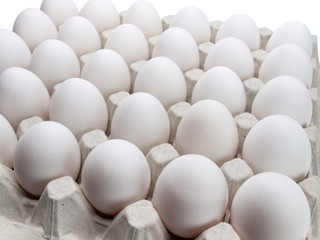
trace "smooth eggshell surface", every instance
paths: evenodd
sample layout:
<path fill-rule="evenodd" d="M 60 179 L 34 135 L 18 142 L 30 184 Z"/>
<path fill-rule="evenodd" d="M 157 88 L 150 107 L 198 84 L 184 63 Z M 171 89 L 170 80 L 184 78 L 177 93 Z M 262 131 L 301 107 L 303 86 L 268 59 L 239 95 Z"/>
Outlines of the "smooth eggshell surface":
<path fill-rule="evenodd" d="M 74 179 L 76 179 L 78 175 L 81 163 L 79 146 L 77 140 L 68 128 L 56 122 L 46 121 L 34 125 L 23 134 L 19 140 L 16 149 L 14 159 L 14 168 L 17 179 L 20 185 L 28 192 L 36 197 L 40 197 L 44 189 L 49 182 L 60 177 L 66 176 L 70 176 Z"/>
<path fill-rule="evenodd" d="M 3 164 L 9 168 L 13 168 L 13 162 L 14 154 L 17 143 L 17 138 L 14 130 L 8 121 L 0 114 L 0 163 Z"/>
<path fill-rule="evenodd" d="M 231 224 L 241 239 L 252 240 L 263 240 L 286 239 L 295 240 L 306 239 L 307 234 L 310 226 L 310 211 L 308 202 L 305 195 L 299 186 L 292 180 L 284 175 L 278 173 L 268 172 L 255 175 L 242 184 L 234 198 L 231 209 Z"/>
<path fill-rule="evenodd" d="M 240 78 L 243 81 L 250 78 L 254 76 L 254 61 L 250 50 L 248 46 L 241 40 L 237 38 L 232 37 L 228 37 L 222 39 L 213 46 L 210 50 L 205 61 L 204 70 L 206 71 L 213 67 L 218 66 L 224 66 L 229 68 L 235 72 Z"/>
<path fill-rule="evenodd" d="M 220 102 L 226 106 L 233 116 L 235 116 L 245 111 L 246 103 L 246 96 L 244 87 L 241 80 L 236 73 L 234 73 L 231 69 L 222 66 L 218 66 L 210 69 L 201 76 L 195 86 L 192 95 L 192 104 L 205 99 L 209 99 L 216 100 Z"/>
<path fill-rule="evenodd" d="M 307 134 L 298 122 L 291 118 L 283 115 L 272 115 L 259 121 L 249 132 L 244 142 L 242 153 L 242 157 L 252 169 L 255 174 L 263 172 L 278 172 L 286 175 L 298 182 L 304 179 L 311 165 L 311 146 Z"/>
<path fill-rule="evenodd" d="M 44 120 L 47 120 L 48 118 L 50 98 L 49 94 L 45 86 L 39 78 L 35 74 L 30 71 L 23 68 L 16 67 L 8 68 L 0 74 L 0 112 L 10 123 L 14 129 L 16 131 L 21 121 L 28 118 L 36 116 L 40 117 Z"/>
<path fill-rule="evenodd" d="M 196 103 L 186 112 L 177 128 L 176 139 L 174 145 L 180 155 L 187 154 L 199 154 L 209 158 L 219 166 L 225 162 L 234 158 L 236 154 L 238 146 L 238 131 L 234 120 L 231 114 L 223 104 L 214 100 L 203 100 Z"/>
<path fill-rule="evenodd" d="M 159 177 L 156 184 L 152 201 L 161 219 L 169 231 L 181 237 L 188 238 L 193 238 L 197 236 L 206 229 L 220 222 L 225 214 L 228 200 L 228 190 L 226 180 L 222 172 L 217 165 L 207 158 L 200 155 L 190 154 L 176 158 L 164 168 Z"/>
<path fill-rule="evenodd" d="M 151 94 L 157 98 L 163 105 L 167 109 L 178 102 L 182 102 L 186 100 L 187 90 L 185 80 L 183 75 L 180 69 L 173 61 L 168 58 L 162 57 L 155 57 L 150 60 L 146 63 L 143 66 L 139 71 L 135 79 L 134 92 L 146 92 Z"/>
<path fill-rule="evenodd" d="M 86 80 L 79 78 L 71 78 L 58 85 L 51 99 L 49 112 L 50 120 L 62 123 L 70 129 L 79 141 L 84 133 L 97 129 L 101 129 L 102 131 L 106 131 L 108 120 L 108 113 L 106 104 L 102 95 L 98 89 L 93 84 Z"/>
<path fill-rule="evenodd" d="M 114 114 L 111 126 L 111 133 L 110 137 L 114 139 L 115 138 L 123 139 L 131 142 L 137 146 L 145 154 L 147 154 L 151 148 L 163 143 L 167 143 L 169 139 L 170 127 L 169 119 L 165 109 L 159 100 L 153 96 L 147 93 L 140 92 L 132 94 L 123 100 L 119 105 Z"/>
<path fill-rule="evenodd" d="M 255 97 L 252 106 L 251 112 L 257 119 L 261 119 L 267 116 L 277 114 L 281 114 L 286 115 L 293 118 L 298 122 L 304 127 L 309 126 L 312 116 L 312 103 L 311 96 L 308 90 L 304 84 L 298 79 L 294 77 L 288 76 L 280 76 L 271 80 L 264 85 L 259 91 Z"/>
<path fill-rule="evenodd" d="M 82 185 L 85 195 L 91 204 L 99 211 L 108 215 L 115 215 L 125 207 L 132 203 L 146 198 L 150 184 L 150 171 L 148 163 L 143 153 L 134 145 L 126 140 L 114 139 L 103 142 L 93 149 L 88 156 L 84 164 L 82 172 Z"/>

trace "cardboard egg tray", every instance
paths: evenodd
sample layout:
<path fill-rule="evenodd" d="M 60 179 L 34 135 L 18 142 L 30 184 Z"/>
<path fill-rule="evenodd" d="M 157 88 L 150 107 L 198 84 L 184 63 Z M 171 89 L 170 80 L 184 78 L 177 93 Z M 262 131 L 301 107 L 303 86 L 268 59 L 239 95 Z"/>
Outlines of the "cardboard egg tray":
<path fill-rule="evenodd" d="M 162 144 L 153 148 L 146 156 L 150 166 L 152 176 L 150 189 L 147 199 L 136 202 L 128 206 L 114 217 L 106 216 L 96 211 L 85 198 L 81 188 L 81 181 L 80 177 L 75 181 L 69 177 L 63 177 L 50 182 L 39 199 L 34 199 L 21 189 L 12 170 L 0 164 L 0 240 L 19 240 L 23 239 L 34 240 L 44 239 L 79 240 L 114 240 L 137 239 L 159 240 L 164 239 L 182 239 L 168 232 L 161 221 L 151 202 L 153 192 L 156 180 L 164 167 L 179 155 L 173 146 L 177 127 L 181 119 L 190 106 L 190 100 L 193 89 L 198 79 L 203 73 L 202 68 L 209 49 L 214 45 L 215 36 L 222 22 L 216 21 L 210 23 L 211 29 L 211 42 L 199 45 L 200 61 L 200 69 L 194 69 L 185 73 L 188 92 L 187 101 L 173 105 L 168 111 L 171 128 L 169 143 Z M 252 102 L 256 94 L 263 85 L 259 79 L 253 78 L 244 81 L 247 99 L 246 112 L 234 118 L 238 128 L 239 136 L 239 145 L 237 158 L 227 162 L 221 166 L 229 187 L 229 203 L 223 222 L 207 230 L 195 239 L 200 240 L 227 239 L 232 240 L 240 239 L 230 224 L 230 207 L 235 193 L 242 183 L 253 175 L 252 171 L 241 158 L 241 151 L 244 140 L 248 132 L 257 120 L 250 112 Z M 307 240 L 313 240 L 320 239 L 320 162 L 319 158 L 320 144 L 318 131 L 319 125 L 319 91 L 320 77 L 317 43 L 317 37 L 313 36 L 314 50 L 312 58 L 314 66 L 314 74 L 312 86 L 310 90 L 313 106 L 312 124 L 306 129 L 312 148 L 312 164 L 307 177 L 299 184 L 306 195 L 311 209 L 311 225 Z M 82 164 L 91 150 L 100 143 L 107 140 L 107 134 L 100 130 L 96 130 L 85 134 L 80 141 L 81 156 Z M 264 48 L 273 31 L 266 28 L 260 28 L 261 42 L 261 49 L 252 52 L 255 63 L 255 78 L 266 53 Z M 107 131 L 108 135 L 113 114 L 120 102 L 130 94 L 126 92 L 121 92 L 111 95 L 107 103 L 109 114 L 109 126 Z M 17 132 L 18 139 L 30 126 L 42 120 L 38 116 L 22 121 Z M 133 84 L 137 73 L 145 61 L 134 62 L 130 67 L 131 80 Z M 164 31 L 169 26 L 172 16 L 167 16 L 162 19 Z M 151 37 L 148 42 L 151 51 L 158 37 Z M 101 37 L 102 42 L 107 41 L 109 31 L 103 33 Z M 81 57 L 80 62 L 84 64 L 88 56 Z"/>

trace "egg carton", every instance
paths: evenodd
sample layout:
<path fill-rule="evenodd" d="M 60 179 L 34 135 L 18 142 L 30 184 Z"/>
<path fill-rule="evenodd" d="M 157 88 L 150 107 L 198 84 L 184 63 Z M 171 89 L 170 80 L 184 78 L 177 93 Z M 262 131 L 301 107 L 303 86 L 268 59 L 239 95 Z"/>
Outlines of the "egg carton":
<path fill-rule="evenodd" d="M 211 29 L 211 42 L 199 44 L 200 68 L 191 70 L 184 73 L 187 86 L 187 101 L 175 104 L 168 109 L 168 115 L 171 129 L 169 142 L 152 148 L 146 156 L 151 170 L 151 186 L 146 200 L 142 200 L 129 205 L 114 217 L 104 215 L 96 211 L 85 198 L 82 190 L 80 177 L 75 181 L 70 177 L 63 177 L 52 181 L 48 184 L 40 198 L 36 199 L 26 193 L 19 185 L 15 177 L 14 171 L 0 164 L 0 239 L 27 239 L 31 240 L 46 239 L 59 239 L 63 240 L 80 239 L 108 240 L 121 239 L 169 239 L 173 240 L 182 239 L 168 232 L 161 221 L 151 202 L 155 184 L 159 175 L 165 166 L 179 155 L 173 146 L 177 128 L 181 119 L 190 107 L 191 97 L 194 86 L 203 73 L 203 66 L 207 55 L 214 42 L 215 36 L 222 23 L 221 21 L 214 21 L 210 23 Z M 230 224 L 230 208 L 234 195 L 244 181 L 253 176 L 253 172 L 241 158 L 241 151 L 244 140 L 249 131 L 258 120 L 249 112 L 254 98 L 263 85 L 262 81 L 257 78 L 259 68 L 267 53 L 264 50 L 266 44 L 273 32 L 267 28 L 260 28 L 261 49 L 252 52 L 255 63 L 255 77 L 243 82 L 247 96 L 246 112 L 234 117 L 239 132 L 239 144 L 237 158 L 224 163 L 221 167 L 227 181 L 229 193 L 229 201 L 224 221 L 208 229 L 198 236 L 195 240 L 233 239 L 240 239 Z M 319 158 L 320 144 L 318 131 L 319 123 L 319 65 L 317 43 L 317 37 L 313 35 L 314 51 L 312 57 L 314 68 L 314 76 L 310 92 L 314 109 L 311 124 L 306 130 L 312 147 L 312 164 L 307 177 L 299 183 L 308 200 L 311 211 L 311 225 L 307 240 L 320 239 L 320 162 Z M 84 134 L 79 142 L 82 164 L 92 149 L 99 144 L 108 139 L 113 114 L 122 100 L 130 94 L 126 92 L 119 92 L 110 96 L 107 102 L 109 117 L 109 123 L 107 132 L 96 130 Z M 43 120 L 38 117 L 32 117 L 21 122 L 17 131 L 18 138 L 31 126 Z M 137 73 L 146 61 L 142 60 L 131 64 L 130 69 L 131 82 L 133 86 Z M 173 16 L 167 16 L 162 19 L 163 30 L 168 28 Z M 159 37 L 155 36 L 148 39 L 150 53 Z M 105 44 L 112 29 L 101 34 L 101 41 Z M 82 67 L 90 56 L 88 53 L 80 58 Z M 119 15 L 123 18 L 125 11 Z"/>

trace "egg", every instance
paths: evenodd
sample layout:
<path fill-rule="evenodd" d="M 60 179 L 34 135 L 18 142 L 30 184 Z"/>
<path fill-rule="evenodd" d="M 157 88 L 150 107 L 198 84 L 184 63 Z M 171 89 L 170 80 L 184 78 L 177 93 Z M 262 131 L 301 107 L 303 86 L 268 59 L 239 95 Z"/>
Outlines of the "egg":
<path fill-rule="evenodd" d="M 49 17 L 45 13 L 38 9 L 34 8 L 29 8 L 22 11 L 17 17 L 14 23 L 13 31 L 21 37 L 26 43 L 31 51 L 32 52 L 35 47 L 45 40 L 49 39 L 53 39 L 57 38 L 57 30 L 55 25 Z"/>
<path fill-rule="evenodd" d="M 254 99 L 251 112 L 258 118 L 256 119 L 261 119 L 267 116 L 277 114 L 281 114 L 289 116 L 293 118 L 298 122 L 304 127 L 308 127 L 311 121 L 312 115 L 312 103 L 311 96 L 308 90 L 304 84 L 298 79 L 294 77 L 288 76 L 280 76 L 274 78 L 265 84 L 259 91 Z"/>
<path fill-rule="evenodd" d="M 131 63 L 141 60 L 148 60 L 149 56 L 149 50 L 147 41 L 143 33 L 139 28 L 134 25 L 130 24 L 122 24 L 114 29 L 110 34 L 104 48 L 113 50 L 121 55 L 126 62 L 129 67 Z"/>
<path fill-rule="evenodd" d="M 166 166 L 161 173 L 156 183 L 152 201 L 162 221 L 169 231 L 183 238 L 195 238 L 202 232 L 212 226 L 217 224 L 222 220 L 225 213 L 228 201 L 228 189 L 225 177 L 219 167 L 209 159 L 203 156 L 194 154 L 190 154 L 181 156 L 175 159 Z"/>
<path fill-rule="evenodd" d="M 17 143 L 17 138 L 14 130 L 8 121 L 0 114 L 0 163 L 3 164 L 9 168 L 13 168 L 13 162 L 14 154 Z"/>
<path fill-rule="evenodd" d="M 242 14 L 237 14 L 232 16 L 225 21 L 223 22 L 218 31 L 215 39 L 215 43 L 227 37 L 235 37 L 240 39 L 244 41 L 248 46 L 251 51 L 252 51 L 256 50 L 260 48 L 260 34 L 257 26 L 253 19 L 246 15 Z"/>
<path fill-rule="evenodd" d="M 0 60 L 0 73 L 6 69 L 6 68 L 13 67 L 22 67 L 24 68 L 28 66 L 30 60 L 31 54 L 30 50 L 27 45 L 21 37 L 15 33 L 5 29 L 0 29 L 0 53 L 1 51 Z"/>
<path fill-rule="evenodd" d="M 225 105 L 233 116 L 237 115 L 244 112 L 246 107 L 246 96 L 244 87 L 241 80 L 238 75 L 228 68 L 223 66 L 218 66 L 210 69 L 201 76 L 197 82 L 194 88 L 192 95 L 192 104 L 202 100 L 209 99 L 216 100 L 220 102 Z"/>
<path fill-rule="evenodd" d="M 173 18 L 171 22 L 170 27 L 178 27 L 182 28 L 190 33 L 193 37 L 198 45 L 205 42 L 210 42 L 211 32 L 209 22 L 207 17 L 201 9 L 195 6 L 190 5 L 183 8 L 179 10 L 175 16 Z"/>
<path fill-rule="evenodd" d="M 209 158 L 219 166 L 225 162 L 234 158 L 236 154 L 238 146 L 238 131 L 234 120 L 228 109 L 220 102 L 213 100 L 202 100 L 192 105 L 182 118 L 178 126 L 174 145 L 176 149 L 181 155 L 188 154 L 199 154 Z"/>
<path fill-rule="evenodd" d="M 58 39 L 64 42 L 70 46 L 75 52 L 78 58 L 85 54 L 97 51 L 101 48 L 101 44 L 100 37 L 94 25 L 90 21 L 83 17 L 79 16 L 76 16 L 69 18 L 60 26 L 58 34 Z"/>
<path fill-rule="evenodd" d="M 80 16 L 82 16 L 86 18 L 91 21 L 96 28 L 99 34 L 106 30 L 112 29 L 120 25 L 120 17 L 117 10 L 113 4 L 108 0 L 89 0 L 83 7 L 80 12 Z"/>
<path fill-rule="evenodd" d="M 31 57 L 29 66 L 29 70 L 36 74 L 43 82 L 50 94 L 52 92 L 54 85 L 72 77 L 80 77 L 80 66 L 79 61 L 74 51 L 65 43 L 59 40 L 51 39 L 52 40 L 47 40 L 38 45 L 34 50 Z"/>
<path fill-rule="evenodd" d="M 166 57 L 174 61 L 180 68 L 183 73 L 187 71 L 195 68 L 199 68 L 199 53 L 197 45 L 191 34 L 185 30 L 181 28 L 175 27 L 171 27 L 161 34 L 154 47 L 152 55 L 152 58 L 159 56 Z"/>
<path fill-rule="evenodd" d="M 27 118 L 35 116 L 39 116 L 44 120 L 48 119 L 50 97 L 46 88 L 40 79 L 34 74 L 28 70 L 22 68 L 16 67 L 8 68 L 0 74 L 0 112 L 10 123 L 15 131 L 16 131 L 21 121 Z"/>
<path fill-rule="evenodd" d="M 106 102 L 111 94 L 121 91 L 130 91 L 131 82 L 129 69 L 126 63 L 122 57 L 116 52 L 112 50 L 108 49 L 103 49 L 93 53 L 83 67 L 81 75 L 81 78 L 88 80 L 92 83 L 99 89 L 103 96 Z"/>
<path fill-rule="evenodd" d="M 73 0 L 43 0 L 40 9 L 49 16 L 56 26 L 57 28 L 66 20 L 71 17 L 79 15 L 78 14 L 78 10 L 76 5 Z"/>
<path fill-rule="evenodd" d="M 263 240 L 280 239 L 289 239 L 291 240 L 306 239 L 310 224 L 310 211 L 307 199 L 300 187 L 291 179 L 279 173 L 265 172 L 254 176 L 248 179 L 237 191 L 232 204 L 231 211 L 231 224 L 241 239 L 252 240 L 259 239 Z"/>
<path fill-rule="evenodd" d="M 49 113 L 50 120 L 58 122 L 68 127 L 79 141 L 83 134 L 93 130 L 99 129 L 103 131 L 106 131 L 108 120 L 108 113 L 106 104 L 102 95 L 98 89 L 93 84 L 86 80 L 79 78 L 71 78 L 58 85 L 51 99 Z"/>
<path fill-rule="evenodd" d="M 254 61 L 249 48 L 243 41 L 237 38 L 233 37 L 227 37 L 222 39 L 213 46 L 210 50 L 205 61 L 204 70 L 206 71 L 213 67 L 220 66 L 224 66 L 229 68 L 235 72 L 240 78 L 243 81 L 250 78 L 254 76 Z"/>
<path fill-rule="evenodd" d="M 313 45 L 312 36 L 309 30 L 306 26 L 306 25 L 300 22 L 294 21 L 293 21 L 285 23 L 275 30 L 275 31 L 271 36 L 266 46 L 266 52 L 270 52 L 275 48 L 283 44 L 287 43 L 291 43 L 296 44 L 303 48 L 307 53 L 310 58 L 312 55 L 313 49 Z"/>
<path fill-rule="evenodd" d="M 274 78 L 278 76 L 285 75 L 289 75 L 297 78 L 303 82 L 308 88 L 311 86 L 313 76 L 313 72 L 312 61 L 308 55 L 299 45 L 293 44 L 287 43 L 289 44 L 284 44 L 272 50 L 266 57 L 262 63 L 259 71 L 258 78 L 265 82 L 265 83 Z"/>
<path fill-rule="evenodd" d="M 269 171 L 281 173 L 289 177 L 298 182 L 304 179 L 307 174 L 311 164 L 311 146 L 307 134 L 298 122 L 288 116 L 280 115 L 271 115 L 259 121 L 249 132 L 245 139 L 242 151 L 242 157 L 252 169 L 255 174 Z"/>
<path fill-rule="evenodd" d="M 40 196 L 48 183 L 53 180 L 65 176 L 70 176 L 74 179 L 76 179 L 78 175 L 81 163 L 79 146 L 77 141 L 69 129 L 57 122 L 46 121 L 35 124 L 22 135 L 17 144 L 14 157 L 14 172 L 19 183 L 25 191 L 36 197 L 40 197 Z"/>
<path fill-rule="evenodd" d="M 170 125 L 167 113 L 159 100 L 148 93 L 140 92 L 132 94 L 123 100 L 115 111 L 111 125 L 111 133 L 110 137 L 113 139 L 123 139 L 131 142 L 137 146 L 146 155 L 152 147 L 168 142 L 170 131 Z"/>
<path fill-rule="evenodd" d="M 187 91 L 186 83 L 183 75 L 180 69 L 173 61 L 168 58 L 164 57 L 155 57 L 150 60 L 142 66 L 137 75 L 135 81 L 134 88 L 134 92 L 146 92 L 151 94 L 157 98 L 161 102 L 167 111 L 172 105 L 177 103 L 186 101 Z"/>
<path fill-rule="evenodd" d="M 85 161 L 82 172 L 82 183 L 81 183 L 85 196 L 93 206 L 95 208 L 102 213 L 113 216 L 119 212 L 125 207 L 130 204 L 140 200 L 145 199 L 148 193 L 151 179 L 149 166 L 146 158 L 142 152 L 133 144 L 127 141 L 118 139 L 114 139 L 103 142 L 93 149 L 88 156 Z"/>
<path fill-rule="evenodd" d="M 157 11 L 152 4 L 144 0 L 136 0 L 128 10 L 125 15 L 123 19 L 123 23 L 126 24 L 132 24 L 138 27 L 144 34 L 147 39 L 154 36 L 159 35 L 162 33 L 162 25 L 160 17 Z"/>

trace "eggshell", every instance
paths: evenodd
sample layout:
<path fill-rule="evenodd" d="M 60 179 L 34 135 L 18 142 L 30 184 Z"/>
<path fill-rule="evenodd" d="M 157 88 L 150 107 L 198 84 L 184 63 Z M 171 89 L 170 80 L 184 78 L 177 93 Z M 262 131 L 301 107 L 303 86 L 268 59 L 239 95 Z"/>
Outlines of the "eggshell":
<path fill-rule="evenodd" d="M 30 50 L 24 41 L 20 36 L 15 33 L 5 29 L 0 29 L 0 53 L 1 51 L 0 58 L 0 73 L 6 69 L 6 68 L 13 67 L 28 67 L 31 55 L 31 54 Z"/>
<path fill-rule="evenodd" d="M 145 156 L 135 145 L 127 141 L 118 139 L 114 139 L 103 142 L 93 149 L 88 156 L 84 164 L 82 172 L 82 185 L 85 195 L 91 204 L 99 211 L 108 215 L 115 215 L 125 207 L 132 203 L 146 198 L 149 189 L 151 176 L 149 166 Z"/>
<path fill-rule="evenodd" d="M 204 70 L 206 71 L 213 67 L 218 66 L 224 66 L 229 68 L 235 72 L 240 78 L 243 81 L 252 77 L 254 73 L 254 61 L 250 50 L 248 46 L 241 40 L 237 38 L 231 37 L 226 38 L 222 39 L 211 48 L 207 56 L 204 66 Z"/>
<path fill-rule="evenodd" d="M 199 68 L 199 53 L 197 45 L 191 34 L 185 30 L 181 28 L 176 27 L 172 27 L 163 32 L 157 41 L 153 49 L 152 58 L 159 56 L 163 56 L 168 58 L 174 61 L 180 68 L 183 73 L 187 71 L 195 68 Z"/>
<path fill-rule="evenodd" d="M 232 16 L 222 23 L 217 33 L 215 40 L 216 43 L 220 40 L 227 37 L 235 37 L 240 39 L 244 41 L 248 46 L 251 51 L 252 51 L 256 50 L 260 48 L 260 34 L 257 26 L 253 19 L 246 15 L 242 14 L 237 14 Z"/>
<path fill-rule="evenodd" d="M 52 92 L 54 85 L 72 77 L 80 77 L 80 66 L 79 61 L 73 49 L 63 42 L 55 39 L 43 41 L 33 52 L 30 61 L 29 70 L 36 74 L 43 82 L 50 93 Z"/>
<path fill-rule="evenodd" d="M 131 63 L 140 60 L 148 60 L 149 54 L 149 50 L 147 41 L 143 33 L 139 28 L 134 25 L 130 24 L 122 24 L 114 29 L 109 36 L 104 48 L 113 50 L 120 54 L 126 62 L 129 67 Z"/>
<path fill-rule="evenodd" d="M 90 21 L 83 17 L 79 16 L 75 16 L 70 18 L 69 18 L 60 26 L 58 34 L 58 39 L 64 42 L 70 46 L 75 52 L 78 58 L 83 55 L 89 53 L 93 52 L 101 48 L 101 44 L 100 37 L 94 25 Z"/>
<path fill-rule="evenodd" d="M 39 197 L 48 183 L 53 180 L 65 176 L 70 176 L 75 180 L 79 172 L 81 160 L 79 146 L 77 141 L 68 128 L 56 122 L 46 121 L 36 124 L 26 131 L 19 140 L 16 149 L 14 159 L 14 171 L 20 185 L 29 193 L 34 196 Z"/>
<path fill-rule="evenodd" d="M 271 36 L 266 46 L 266 52 L 270 52 L 275 48 L 283 44 L 287 43 L 291 43 L 296 44 L 303 48 L 311 58 L 313 50 L 313 45 L 312 36 L 309 30 L 306 26 L 306 25 L 300 22 L 294 21 L 293 21 L 285 23 L 275 30 L 275 31 Z"/>
<path fill-rule="evenodd" d="M 299 46 L 295 44 L 283 44 L 276 48 L 271 51 L 266 57 L 262 63 L 260 68 L 258 77 L 265 83 L 274 78 L 278 76 L 285 75 L 289 75 L 295 77 L 299 79 L 309 88 L 311 85 L 313 76 L 313 72 L 312 61 L 306 52 Z"/>
<path fill-rule="evenodd" d="M 0 163 L 3 164 L 9 168 L 13 168 L 13 162 L 14 154 L 17 143 L 17 138 L 15 132 L 9 122 L 0 114 Z"/>
<path fill-rule="evenodd" d="M 192 95 L 192 104 L 205 99 L 209 99 L 216 100 L 220 102 L 225 105 L 233 116 L 235 116 L 245 111 L 246 103 L 246 96 L 245 92 L 244 87 L 241 80 L 238 75 L 228 68 L 223 66 L 219 66 L 210 69 L 201 76 L 197 82 L 194 88 Z"/>
<path fill-rule="evenodd" d="M 126 63 L 122 57 L 116 52 L 112 50 L 108 49 L 103 49 L 93 53 L 83 67 L 81 75 L 82 78 L 87 80 L 94 84 L 100 91 L 104 98 L 106 102 L 110 95 L 117 92 L 122 91 L 130 91 L 131 82 L 129 69 Z"/>
<path fill-rule="evenodd" d="M 174 144 L 176 149 L 181 155 L 186 154 L 199 154 L 209 158 L 219 166 L 225 162 L 234 158 L 236 154 L 238 146 L 238 133 L 236 125 L 231 114 L 223 104 L 214 100 L 203 100 L 196 103 L 186 112 L 177 128 L 176 139 Z"/>
<path fill-rule="evenodd" d="M 308 202 L 303 192 L 295 182 L 289 178 L 279 173 L 268 172 L 256 175 L 247 180 L 239 189 L 236 194 L 233 201 L 231 211 L 231 224 L 241 239 L 252 240 L 258 239 L 262 240 L 281 239 L 289 239 L 291 240 L 306 239 L 307 234 L 310 226 L 310 211 Z"/>
<path fill-rule="evenodd" d="M 146 92 L 151 94 L 157 98 L 163 105 L 167 109 L 171 106 L 179 102 L 186 101 L 186 97 L 187 93 L 186 83 L 183 75 L 180 69 L 173 61 L 168 58 L 164 57 L 156 57 L 146 62 L 143 66 L 139 71 L 135 79 L 134 92 Z"/>
<path fill-rule="evenodd" d="M 298 79 L 294 77 L 288 76 L 280 76 L 271 80 L 264 85 L 259 91 L 254 99 L 251 112 L 259 119 L 261 119 L 267 116 L 275 114 L 281 114 L 286 115 L 293 118 L 298 122 L 304 127 L 309 126 L 312 116 L 312 103 L 311 96 L 308 90 L 304 84 Z"/>
<path fill-rule="evenodd" d="M 117 10 L 113 4 L 108 0 L 89 0 L 83 7 L 80 12 L 80 15 L 86 18 L 91 21 L 96 28 L 99 34 L 100 34 L 104 31 L 110 29 L 112 29 L 120 25 L 120 17 Z"/>
<path fill-rule="evenodd" d="M 220 222 L 225 214 L 228 201 L 228 189 L 225 177 L 219 167 L 209 159 L 200 155 L 191 154 L 177 157 L 165 167 L 157 180 L 152 201 L 161 219 L 167 228 L 173 233 L 181 237 L 188 238 L 193 238 L 197 236 L 206 229 Z"/>
<path fill-rule="evenodd" d="M 182 28 L 190 33 L 193 37 L 198 45 L 205 42 L 210 42 L 211 32 L 209 22 L 207 17 L 201 9 L 195 6 L 190 5 L 183 8 L 179 10 L 175 16 L 174 16 L 170 25 L 170 27 L 178 27 Z"/>
<path fill-rule="evenodd" d="M 249 132 L 244 142 L 242 153 L 242 157 L 252 169 L 255 174 L 269 171 L 282 173 L 288 176 L 298 182 L 304 179 L 311 165 L 311 146 L 307 134 L 298 122 L 291 118 L 283 115 L 272 115 L 259 121 Z"/>
<path fill-rule="evenodd" d="M 123 19 L 123 23 L 126 24 L 132 24 L 138 27 L 144 34 L 147 39 L 153 36 L 160 35 L 162 32 L 162 25 L 160 17 L 157 11 L 152 4 L 144 0 L 137 0 L 131 6 L 126 13 Z"/>
<path fill-rule="evenodd" d="M 71 130 L 79 141 L 81 137 L 84 133 L 97 129 L 100 129 L 106 131 L 108 120 L 108 113 L 106 104 L 102 95 L 98 89 L 93 84 L 86 80 L 79 78 L 71 78 L 58 85 L 51 99 L 49 112 L 50 120 L 61 123 L 66 126 Z"/>
<path fill-rule="evenodd" d="M 166 111 L 158 99 L 147 93 L 140 92 L 132 94 L 123 100 L 119 105 L 114 114 L 111 126 L 111 138 L 117 138 L 129 141 L 136 145 L 145 154 L 147 154 L 151 148 L 163 143 L 169 142 L 170 124 Z"/>
<path fill-rule="evenodd" d="M 29 8 L 22 11 L 15 20 L 13 28 L 13 32 L 17 33 L 26 43 L 32 52 L 35 47 L 45 40 L 49 39 L 53 39 L 57 38 L 57 30 L 55 25 L 49 17 L 49 16 L 40 10 L 35 8 Z"/>
<path fill-rule="evenodd" d="M 16 131 L 21 121 L 27 118 L 35 116 L 39 116 L 44 120 L 48 119 L 50 97 L 46 88 L 40 79 L 34 74 L 28 70 L 22 68 L 16 67 L 8 68 L 0 74 L 0 112 L 10 123 L 14 129 Z"/>

